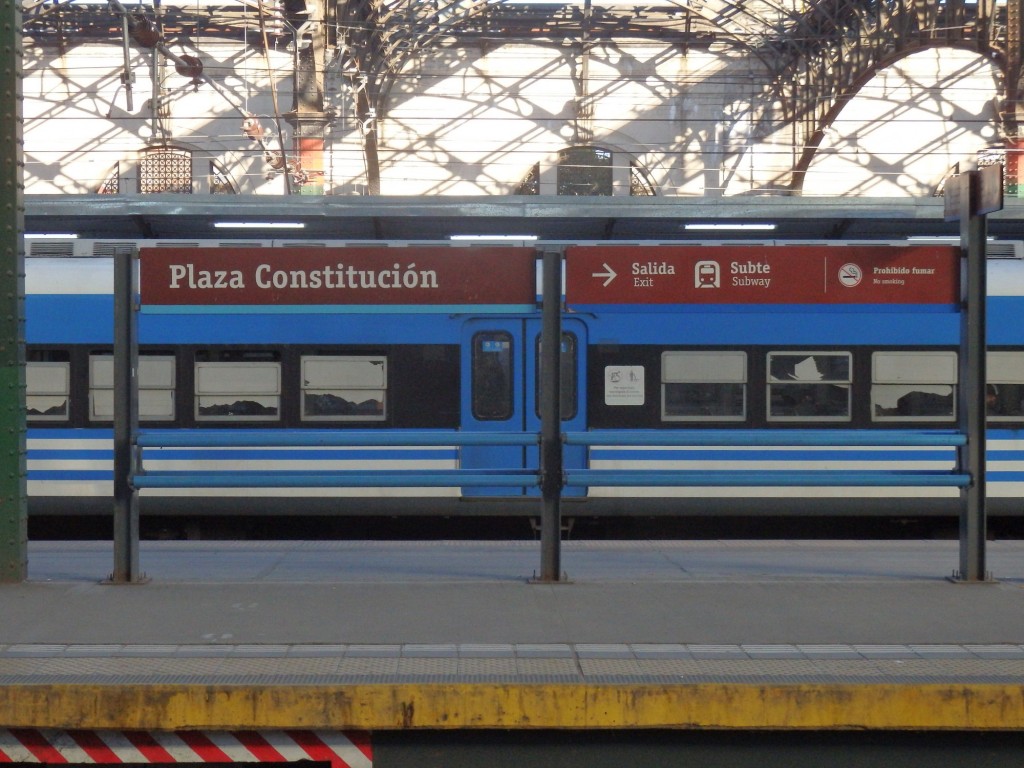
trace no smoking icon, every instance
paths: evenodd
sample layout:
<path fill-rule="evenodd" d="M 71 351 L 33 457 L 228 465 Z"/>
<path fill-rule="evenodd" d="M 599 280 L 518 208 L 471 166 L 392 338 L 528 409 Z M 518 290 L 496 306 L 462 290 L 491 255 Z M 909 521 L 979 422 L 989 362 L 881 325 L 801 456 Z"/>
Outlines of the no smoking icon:
<path fill-rule="evenodd" d="M 863 277 L 863 271 L 857 264 L 851 263 L 846 263 L 839 270 L 839 282 L 846 287 L 855 287 L 860 283 Z"/>

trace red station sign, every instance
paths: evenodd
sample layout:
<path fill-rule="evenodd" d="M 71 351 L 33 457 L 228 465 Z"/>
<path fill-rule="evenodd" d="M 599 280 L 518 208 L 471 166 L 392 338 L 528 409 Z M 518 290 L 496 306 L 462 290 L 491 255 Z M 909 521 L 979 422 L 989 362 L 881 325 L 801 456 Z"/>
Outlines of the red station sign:
<path fill-rule="evenodd" d="M 569 306 L 613 304 L 645 305 L 686 304 L 950 304 L 959 301 L 959 249 L 951 246 L 916 246 L 868 245 L 836 246 L 809 245 L 665 246 L 573 246 L 566 251 L 566 299 Z"/>
<path fill-rule="evenodd" d="M 215 248 L 149 248 L 140 250 L 140 292 L 143 305 L 534 305 L 536 300 L 536 252 L 530 248 L 499 247 L 461 248 L 438 246 L 434 247 L 258 248 L 231 247 Z"/>

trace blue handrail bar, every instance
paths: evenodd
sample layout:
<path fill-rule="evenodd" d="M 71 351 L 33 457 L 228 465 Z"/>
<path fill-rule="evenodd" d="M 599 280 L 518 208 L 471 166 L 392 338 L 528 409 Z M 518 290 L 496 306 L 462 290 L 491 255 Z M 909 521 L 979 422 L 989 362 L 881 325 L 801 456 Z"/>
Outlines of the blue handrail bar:
<path fill-rule="evenodd" d="M 774 446 L 919 446 L 955 447 L 967 444 L 966 434 L 953 431 L 837 430 L 616 430 L 609 431 L 565 432 L 563 437 L 565 444 L 599 446 L 619 445 Z M 183 433 L 140 431 L 136 436 L 136 444 L 141 447 L 240 447 L 381 446 L 405 445 L 412 446 L 478 445 L 529 446 L 539 443 L 539 434 L 530 432 L 407 432 L 398 437 L 392 432 L 380 430 L 325 430 L 272 432 L 240 430 L 195 430 Z"/>
<path fill-rule="evenodd" d="M 911 431 L 885 430 L 615 430 L 611 431 L 567 432 L 562 436 L 566 444 L 596 446 L 679 446 L 683 445 L 704 446 L 924 446 L 953 447 L 967 445 L 967 436 L 961 432 L 946 430 Z"/>
<path fill-rule="evenodd" d="M 538 433 L 522 432 L 405 432 L 398 435 L 389 430 L 318 430 L 304 431 L 195 430 L 184 432 L 158 432 L 140 431 L 135 438 L 136 445 L 146 448 L 207 447 L 269 447 L 418 446 L 481 445 L 526 446 L 539 444 Z"/>
<path fill-rule="evenodd" d="M 516 468 L 475 470 L 454 469 L 340 470 L 327 472 L 311 470 L 138 471 L 130 480 L 134 488 L 405 487 L 532 487 L 540 484 L 540 470 Z M 822 487 L 862 486 L 891 487 L 968 487 L 972 477 L 953 471 L 915 470 L 659 470 L 567 469 L 563 471 L 565 486 L 682 487 L 710 486 L 761 487 L 815 486 Z M 697 446 L 739 445 L 744 446 L 926 446 L 953 447 L 966 444 L 966 435 L 950 430 L 897 431 L 893 430 L 621 430 L 564 433 L 566 444 L 598 446 L 622 445 Z M 397 437 L 394 433 L 374 430 L 252 431 L 244 430 L 201 430 L 189 432 L 139 431 L 135 440 L 141 448 L 220 447 L 366 446 L 535 445 L 539 435 L 527 432 L 410 432 Z"/>
<path fill-rule="evenodd" d="M 434 471 L 414 470 L 346 470 L 333 472 L 299 471 L 205 471 L 191 472 L 155 471 L 133 475 L 132 485 L 137 489 L 198 488 L 262 488 L 281 487 L 290 488 L 307 487 L 311 488 L 374 487 L 454 487 L 507 486 L 530 487 L 539 485 L 539 472 L 511 469 L 482 471 L 466 470 L 438 470 Z"/>
<path fill-rule="evenodd" d="M 795 471 L 692 470 L 566 470 L 564 474 L 566 486 L 620 486 L 627 487 L 644 486 L 667 487 L 783 487 L 802 486 L 835 487 L 853 486 L 862 487 L 967 487 L 971 481 L 970 475 L 933 471 L 895 471 L 891 472 L 846 470 Z"/>

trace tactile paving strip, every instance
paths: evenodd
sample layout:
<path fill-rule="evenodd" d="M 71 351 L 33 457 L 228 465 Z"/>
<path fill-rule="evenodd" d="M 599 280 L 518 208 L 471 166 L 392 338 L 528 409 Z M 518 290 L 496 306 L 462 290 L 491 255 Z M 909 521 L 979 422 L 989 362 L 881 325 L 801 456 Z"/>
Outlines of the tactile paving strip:
<path fill-rule="evenodd" d="M 805 682 L 1003 682 L 1024 680 L 1024 645 L 784 645 L 588 644 L 296 645 L 163 645 L 159 646 L 20 644 L 0 646 L 0 685 L 43 683 L 184 683 L 306 683 L 466 681 L 627 683 L 748 682 L 794 683 Z"/>

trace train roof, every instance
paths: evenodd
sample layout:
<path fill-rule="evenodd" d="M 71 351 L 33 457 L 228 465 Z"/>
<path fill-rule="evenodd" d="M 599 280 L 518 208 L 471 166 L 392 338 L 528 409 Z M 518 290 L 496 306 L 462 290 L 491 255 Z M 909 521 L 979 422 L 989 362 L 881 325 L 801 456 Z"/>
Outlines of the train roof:
<path fill-rule="evenodd" d="M 206 240 L 182 239 L 85 239 L 62 237 L 26 238 L 25 251 L 27 257 L 72 258 L 107 257 L 131 252 L 136 249 L 171 247 L 185 248 L 216 247 L 268 248 L 279 247 L 405 247 L 426 246 L 467 247 L 483 245 L 502 245 L 560 249 L 574 245 L 604 245 L 648 247 L 667 246 L 697 246 L 712 247 L 724 245 L 783 247 L 790 245 L 826 245 L 832 247 L 864 245 L 886 245 L 899 246 L 929 244 L 955 245 L 960 241 L 956 238 L 938 238 L 895 240 L 834 240 L 726 239 L 675 241 L 670 240 L 560 241 L 510 237 L 496 238 L 483 237 L 461 240 L 417 240 L 395 241 L 314 239 L 228 239 Z M 985 252 L 989 259 L 1024 259 L 1024 241 L 989 239 Z"/>

